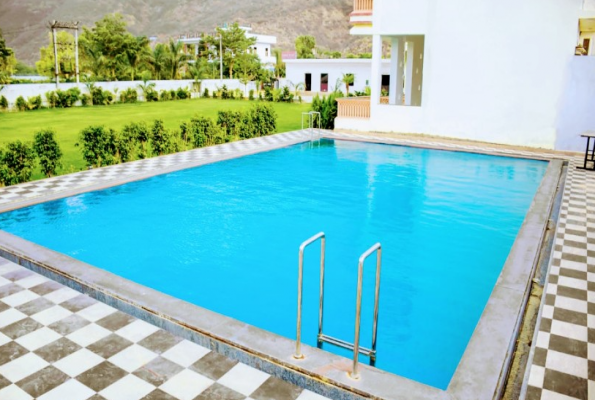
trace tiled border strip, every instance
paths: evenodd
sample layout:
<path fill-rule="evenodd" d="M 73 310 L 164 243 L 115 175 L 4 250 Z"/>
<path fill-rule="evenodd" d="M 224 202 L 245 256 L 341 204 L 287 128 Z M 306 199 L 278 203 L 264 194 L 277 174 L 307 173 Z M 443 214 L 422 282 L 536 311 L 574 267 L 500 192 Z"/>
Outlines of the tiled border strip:
<path fill-rule="evenodd" d="M 108 303 L 161 326 L 166 326 L 182 336 L 189 335 L 199 343 L 316 392 L 335 398 L 358 398 L 354 393 L 388 399 L 399 398 L 403 395 L 410 399 L 427 398 L 485 399 L 495 397 L 505 377 L 506 360 L 510 357 L 525 298 L 538 254 L 558 179 L 561 161 L 551 162 L 534 202 L 519 234 L 523 239 L 517 240 L 503 271 L 448 390 L 442 391 L 372 368 L 364 368 L 359 383 L 348 379 L 349 360 L 312 348 L 305 348 L 306 359 L 300 362 L 291 358 L 293 341 L 272 334 L 159 293 L 96 268 L 5 233 L 0 234 L 0 242 L 4 242 L 2 255 L 90 294 Z M 298 132 L 278 135 L 269 138 L 284 138 L 283 142 L 243 151 L 230 152 L 205 160 L 158 168 L 148 173 L 134 175 L 76 189 L 65 190 L 48 197 L 56 198 L 93 190 L 193 166 L 286 146 L 308 140 L 309 132 Z M 425 147 L 427 142 L 376 137 L 326 133 L 327 138 L 357 140 Z M 36 199 L 9 202 L 3 209 L 12 209 L 50 200 L 44 196 Z M 498 155 L 539 158 L 539 154 L 492 149 Z M 443 150 L 457 150 L 486 153 L 472 146 L 453 145 L 437 147 Z M 503 309 L 508 323 L 505 328 L 501 322 Z M 155 309 L 154 298 L 160 298 L 159 306 L 165 310 Z M 320 385 L 318 381 L 333 382 L 336 386 Z M 218 152 L 224 145 L 212 147 L 211 152 Z M 497 335 L 493 331 L 494 326 L 502 326 Z M 534 259 L 527 270 L 527 257 Z M 493 354 L 485 351 L 490 347 Z"/>

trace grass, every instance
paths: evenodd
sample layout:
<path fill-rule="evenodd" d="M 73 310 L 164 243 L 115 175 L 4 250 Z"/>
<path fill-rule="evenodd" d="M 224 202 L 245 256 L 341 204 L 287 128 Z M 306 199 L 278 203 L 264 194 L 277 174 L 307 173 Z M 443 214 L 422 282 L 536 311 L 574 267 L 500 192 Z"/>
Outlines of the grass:
<path fill-rule="evenodd" d="M 0 113 L 0 145 L 16 140 L 31 141 L 35 132 L 43 128 L 51 128 L 55 130 L 60 145 L 64 155 L 62 160 L 63 168 L 58 172 L 61 174 L 78 171 L 86 167 L 79 147 L 75 147 L 80 131 L 84 128 L 91 125 L 101 125 L 118 130 L 128 123 L 144 121 L 151 124 L 154 119 L 163 119 L 166 128 L 173 129 L 178 129 L 181 123 L 197 115 L 209 117 L 216 119 L 217 111 L 222 110 L 241 110 L 248 109 L 254 103 L 249 101 L 208 99 L 196 99 L 191 100 L 128 104 L 116 104 L 108 106 L 78 107 L 66 109 L 46 109 L 24 112 Z M 272 103 L 278 115 L 277 132 L 283 132 L 301 129 L 301 112 L 308 110 L 309 105 L 305 104 Z M 33 178 L 38 179 L 43 177 L 40 171 L 35 171 Z"/>

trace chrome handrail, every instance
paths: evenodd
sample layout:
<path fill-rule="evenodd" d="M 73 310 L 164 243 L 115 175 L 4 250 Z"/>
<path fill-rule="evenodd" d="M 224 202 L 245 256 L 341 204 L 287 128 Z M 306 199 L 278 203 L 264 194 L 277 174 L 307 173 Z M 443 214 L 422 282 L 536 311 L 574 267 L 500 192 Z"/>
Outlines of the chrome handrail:
<path fill-rule="evenodd" d="M 371 353 L 376 354 L 377 331 L 377 327 L 379 307 L 380 279 L 381 263 L 381 258 L 382 248 L 380 243 L 377 243 L 360 256 L 358 267 L 358 277 L 356 305 L 355 338 L 353 348 L 353 369 L 350 375 L 352 379 L 359 379 L 358 363 L 360 334 L 361 314 L 362 293 L 363 283 L 363 270 L 365 259 L 376 251 L 377 253 L 376 273 L 375 294 L 374 317 L 373 323 L 372 340 Z"/>
<path fill-rule="evenodd" d="M 303 261 L 305 248 L 319 239 L 321 239 L 320 277 L 320 289 L 319 312 L 319 335 L 321 334 L 322 326 L 323 295 L 324 287 L 325 252 L 325 242 L 326 240 L 324 232 L 320 232 L 301 244 L 299 248 L 299 259 L 298 282 L 298 297 L 297 320 L 296 349 L 295 354 L 292 356 L 296 359 L 300 359 L 305 358 L 301 352 L 301 330 L 302 308 L 303 276 Z"/>

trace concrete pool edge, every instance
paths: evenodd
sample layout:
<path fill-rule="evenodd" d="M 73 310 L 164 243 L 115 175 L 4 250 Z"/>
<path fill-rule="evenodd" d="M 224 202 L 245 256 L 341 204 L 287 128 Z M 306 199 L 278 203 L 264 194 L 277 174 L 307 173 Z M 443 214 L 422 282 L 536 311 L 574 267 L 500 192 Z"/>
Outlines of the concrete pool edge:
<path fill-rule="evenodd" d="M 194 340 L 208 347 L 316 392 L 336 398 L 359 398 L 358 395 L 389 399 L 445 398 L 469 399 L 492 398 L 505 375 L 506 360 L 514 341 L 516 326 L 515 320 L 523 317 L 522 279 L 526 278 L 525 287 L 529 285 L 533 267 L 526 262 L 531 255 L 521 250 L 536 249 L 535 260 L 542 242 L 538 227 L 542 221 L 547 226 L 548 212 L 544 221 L 539 220 L 539 209 L 551 208 L 551 203 L 544 196 L 553 187 L 555 193 L 556 164 L 561 169 L 562 161 L 552 160 L 550 164 L 504 268 L 447 391 L 443 391 L 388 373 L 369 367 L 362 368 L 362 380 L 355 382 L 347 378 L 346 372 L 350 366 L 350 360 L 313 348 L 305 347 L 306 360 L 296 361 L 291 356 L 295 342 L 160 293 L 102 270 L 0 231 L 0 254 L 27 267 L 66 284 L 136 316 L 184 336 L 195 334 Z M 134 181 L 169 172 L 164 170 L 137 177 L 122 179 L 51 196 L 59 198 Z M 494 323 L 487 321 L 505 311 L 507 319 L 506 332 L 501 332 L 504 341 L 495 346 L 494 334 L 481 329 L 482 324 L 492 329 Z M 272 148 L 268 146 L 248 153 L 243 152 L 198 163 L 200 165 L 288 146 L 309 140 L 304 138 Z M 486 346 L 479 346 L 474 342 L 487 343 L 496 350 L 505 350 L 495 362 L 491 357 L 484 357 Z M 44 196 L 10 208 L 18 208 L 51 200 Z M 355 140 L 341 135 L 324 135 L 331 139 Z M 490 155 L 512 156 L 508 154 L 483 152 Z M 173 170 L 185 169 L 194 166 L 186 164 Z M 386 144 L 404 145 L 387 139 Z M 438 150 L 457 151 L 451 148 L 437 148 Z M 512 343 L 505 341 L 506 337 L 512 337 Z M 9 211 L 1 205 L 0 212 Z M 491 389 L 493 395 L 484 397 Z M 522 253 L 526 256 L 511 257 Z M 470 379 L 474 374 L 480 378 Z"/>

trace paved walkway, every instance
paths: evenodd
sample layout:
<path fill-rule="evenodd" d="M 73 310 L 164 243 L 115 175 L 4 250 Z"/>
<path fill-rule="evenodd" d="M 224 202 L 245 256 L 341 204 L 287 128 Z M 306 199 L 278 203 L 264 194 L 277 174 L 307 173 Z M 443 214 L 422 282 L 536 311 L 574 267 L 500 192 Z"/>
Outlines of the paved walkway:
<path fill-rule="evenodd" d="M 27 400 L 35 398 L 42 400 L 212 400 L 216 399 L 225 400 L 324 400 L 325 398 L 305 390 L 171 334 L 24 268 L 0 258 L 0 400 Z"/>
<path fill-rule="evenodd" d="M 250 397 L 254 399 L 277 398 L 302 400 L 320 398 L 241 364 L 236 364 L 201 347 L 167 334 L 104 305 L 64 288 L 38 293 L 36 287 L 57 287 L 54 282 L 39 283 L 34 286 L 29 282 L 44 278 L 34 275 L 19 278 L 13 264 L 3 264 L 0 269 L 0 335 L 0 399 L 28 398 L 38 390 L 46 390 L 44 399 L 63 398 L 59 390 L 80 390 L 82 400 L 98 392 L 106 399 L 137 399 L 152 393 L 170 393 L 157 398 L 195 399 L 217 390 L 236 392 L 230 399 Z M 541 307 L 537 339 L 533 345 L 526 400 L 595 399 L 595 173 L 575 169 L 583 160 L 571 157 L 556 237 L 553 259 L 548 273 L 545 300 Z M 83 172 L 0 189 L 0 208 L 32 198 L 90 186 L 127 176 L 131 177 L 182 165 L 191 166 L 194 162 L 235 152 L 250 151 L 272 144 L 289 143 L 310 133 L 304 131 L 281 134 Z M 334 138 L 374 139 L 401 145 L 433 146 L 462 151 L 495 152 L 506 155 L 552 157 L 551 153 L 536 152 L 420 138 L 415 139 L 376 134 L 346 134 L 326 133 Z M 83 379 L 106 365 L 117 373 L 112 374 L 110 369 L 101 375 L 112 381 L 108 386 L 103 379 Z M 168 349 L 156 347 L 150 335 L 164 335 Z M 83 359 L 86 354 L 91 361 L 84 361 L 78 370 L 67 361 L 75 355 Z M 58 323 L 68 318 L 85 326 L 58 327 Z M 92 330 L 93 334 L 83 334 L 80 343 L 73 339 L 83 329 Z M 135 396 L 124 391 L 137 386 L 129 382 L 139 383 Z M 68 293 L 72 298 L 63 299 L 51 293 Z M 77 310 L 76 300 L 90 305 Z M 47 346 L 56 346 L 57 351 L 43 352 Z M 200 394 L 196 385 L 193 381 L 204 382 Z M 54 354 L 67 354 L 59 360 L 52 360 Z M 179 362 L 175 354 L 183 356 L 187 354 L 189 358 Z M 142 334 L 127 333 L 141 326 Z M 203 364 L 214 365 L 215 372 L 209 371 Z"/>

